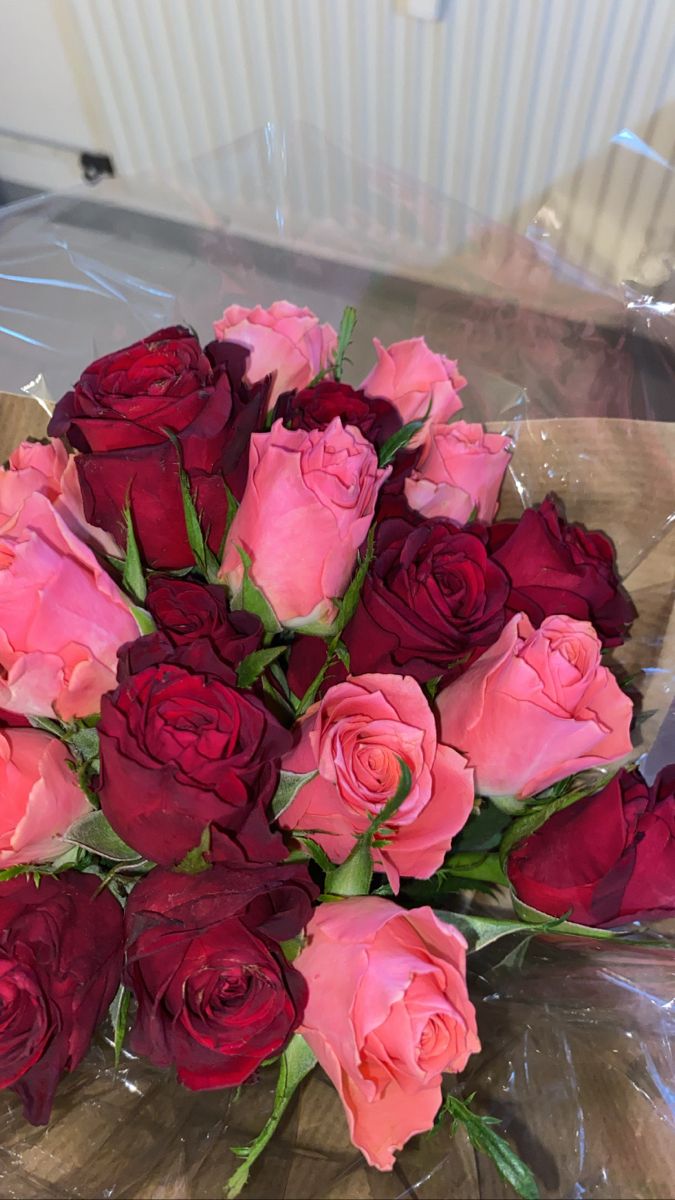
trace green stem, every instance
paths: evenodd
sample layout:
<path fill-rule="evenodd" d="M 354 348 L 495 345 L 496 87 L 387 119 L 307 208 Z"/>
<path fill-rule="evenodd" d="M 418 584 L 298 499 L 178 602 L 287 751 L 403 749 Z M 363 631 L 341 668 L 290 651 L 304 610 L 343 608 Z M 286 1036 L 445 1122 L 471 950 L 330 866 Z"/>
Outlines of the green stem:
<path fill-rule="evenodd" d="M 316 1064 L 315 1056 L 301 1035 L 295 1034 L 281 1058 L 279 1073 L 272 1112 L 263 1129 L 253 1141 L 245 1147 L 233 1147 L 232 1152 L 243 1159 L 241 1164 L 228 1180 L 224 1190 L 225 1200 L 234 1200 L 246 1186 L 251 1168 L 272 1138 L 295 1091 L 300 1083 Z"/>
<path fill-rule="evenodd" d="M 504 885 L 508 883 L 507 877 L 501 865 L 498 853 L 459 852 L 451 855 L 444 865 L 444 870 L 451 874 L 457 875 L 464 878 Z"/>

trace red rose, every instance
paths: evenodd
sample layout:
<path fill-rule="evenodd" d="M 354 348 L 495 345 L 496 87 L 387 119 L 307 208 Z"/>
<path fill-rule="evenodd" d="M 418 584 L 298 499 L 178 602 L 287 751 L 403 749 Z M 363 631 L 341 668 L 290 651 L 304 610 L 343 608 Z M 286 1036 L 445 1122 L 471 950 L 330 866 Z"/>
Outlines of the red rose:
<path fill-rule="evenodd" d="M 490 544 L 493 560 L 507 572 L 511 582 L 511 589 L 507 604 L 509 614 L 525 612 L 536 627 L 550 615 L 566 615 L 593 623 L 605 647 L 621 645 L 636 614 L 635 606 L 621 587 L 616 568 L 614 547 L 602 532 L 591 532 L 577 524 L 568 524 L 554 497 L 549 495 L 537 508 L 527 509 L 518 521 L 497 522 L 490 528 Z"/>
<path fill-rule="evenodd" d="M 228 423 L 227 438 L 221 461 L 222 472 L 228 486 L 237 500 L 241 501 L 246 484 L 248 472 L 249 444 L 252 433 L 264 431 L 273 377 L 269 375 L 250 385 L 245 380 L 251 352 L 246 347 L 233 342 L 215 340 L 206 345 L 204 352 L 212 367 L 216 384 L 226 375 L 232 395 L 232 410 Z"/>
<path fill-rule="evenodd" d="M 638 772 L 621 771 L 603 790 L 554 814 L 539 829 L 509 854 L 508 877 L 518 897 L 532 907 L 555 917 L 570 913 L 571 921 L 592 926 L 602 926 L 670 915 L 675 911 L 675 765 L 664 768 L 650 789 Z"/>
<path fill-rule="evenodd" d="M 292 429 L 325 429 L 337 415 L 343 423 L 357 427 L 367 439 L 380 446 L 401 427 L 401 420 L 394 406 L 384 399 L 366 397 L 362 390 L 358 391 L 346 384 L 327 380 L 297 392 L 287 392 L 279 398 L 275 411 L 275 419 L 281 417 L 286 427 Z"/>
<path fill-rule="evenodd" d="M 436 676 L 446 676 L 458 659 L 469 658 L 495 641 L 505 624 L 504 607 L 509 585 L 503 571 L 489 559 L 484 528 L 476 526 L 464 530 L 444 518 L 426 521 L 384 520 L 377 531 L 376 554 L 364 584 L 358 609 L 343 638 L 351 654 L 351 673 L 390 671 L 411 675 L 421 683 Z"/>
<path fill-rule="evenodd" d="M 376 554 L 364 584 L 358 608 L 342 637 L 350 652 L 350 673 L 395 673 L 414 676 L 420 683 L 441 675 L 445 684 L 466 669 L 471 661 L 498 637 L 506 622 L 504 606 L 509 585 L 504 572 L 489 559 L 486 528 L 478 524 L 464 529 L 445 519 L 424 520 L 414 513 L 404 516 L 407 506 L 401 497 L 389 497 L 389 511 L 398 515 L 383 520 L 377 528 Z M 288 679 L 292 692 L 301 697 L 326 661 L 326 643 L 315 637 L 301 636 L 294 641 L 290 652 Z M 338 662 L 330 668 L 321 690 L 346 679 L 346 669 Z"/>
<path fill-rule="evenodd" d="M 178 578 L 167 578 L 155 575 L 150 577 L 145 605 L 162 633 L 174 647 L 186 646 L 201 638 L 208 638 L 221 659 L 235 667 L 248 655 L 261 647 L 264 633 L 261 621 L 254 615 L 245 611 L 229 612 L 224 587 L 217 585 L 209 585 Z"/>
<path fill-rule="evenodd" d="M 171 430 L 179 442 L 183 465 L 188 473 L 198 509 L 203 512 L 211 548 L 217 554 L 223 535 L 227 511 L 227 499 L 222 476 L 222 458 L 228 440 L 232 401 L 228 374 L 222 373 L 217 381 L 194 333 L 182 326 L 159 331 L 138 343 L 91 363 L 73 390 L 59 400 L 49 426 L 50 435 L 65 437 L 80 453 L 76 459 L 86 518 L 124 543 L 123 508 L 130 502 L 140 549 L 147 564 L 155 568 L 178 569 L 194 562 L 185 527 L 176 448 L 165 431 Z"/>
<path fill-rule="evenodd" d="M 191 850 L 201 845 L 206 829 L 210 830 L 210 857 L 212 861 L 278 861 L 284 852 L 280 835 L 270 830 L 266 807 L 277 787 L 279 757 L 290 747 L 291 737 L 253 693 L 237 689 L 235 672 L 217 656 L 212 645 L 206 638 L 174 650 L 160 633 L 134 642 L 120 658 L 119 687 L 103 698 L 99 731 L 101 766 L 99 788 L 101 806 L 112 827 L 132 847 L 152 861 L 169 867 L 180 863 Z"/>
<path fill-rule="evenodd" d="M 10 712 L 4 709 L 0 708 L 0 729 L 8 727 L 11 728 L 31 728 L 30 723 L 26 717 L 20 714 Z"/>
<path fill-rule="evenodd" d="M 123 910 L 107 889 L 101 891 L 98 877 L 71 870 L 54 877 L 43 876 L 37 888 L 33 879 L 22 876 L 0 882 L 0 1088 L 9 1087 L 22 1099 L 25 1116 L 32 1124 L 47 1124 L 60 1075 L 74 1070 L 85 1054 L 96 1026 L 103 1019 L 120 983 L 123 953 Z"/>
<path fill-rule="evenodd" d="M 302 865 L 269 866 L 237 870 L 217 867 L 196 876 L 180 875 L 155 868 L 133 889 L 126 908 L 127 962 L 125 981 L 137 997 L 138 1011 L 131 1037 L 132 1049 L 160 1067 L 176 1065 L 179 1080 L 192 1090 L 236 1086 L 248 1078 L 264 1059 L 281 1052 L 303 1015 L 307 992 L 303 978 L 285 959 L 279 944 L 298 935 L 309 920 L 317 891 Z"/>

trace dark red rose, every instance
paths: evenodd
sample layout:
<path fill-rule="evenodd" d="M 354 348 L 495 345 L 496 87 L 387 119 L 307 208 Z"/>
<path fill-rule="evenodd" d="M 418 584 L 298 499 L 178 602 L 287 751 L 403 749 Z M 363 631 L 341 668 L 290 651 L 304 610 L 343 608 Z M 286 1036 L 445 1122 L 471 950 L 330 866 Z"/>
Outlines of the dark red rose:
<path fill-rule="evenodd" d="M 0 728 L 30 728 L 30 723 L 27 718 L 20 714 L 9 712 L 0 707 Z"/>
<path fill-rule="evenodd" d="M 50 435 L 64 437 L 78 450 L 77 467 L 87 519 L 111 533 L 124 546 L 123 508 L 129 502 L 142 557 L 151 568 L 178 569 L 194 562 L 185 527 L 178 464 L 178 451 L 165 430 L 173 431 L 198 509 L 203 514 L 211 549 L 218 554 L 227 517 L 227 498 L 223 477 L 223 459 L 230 434 L 232 399 L 228 376 L 224 372 L 217 378 L 195 335 L 183 326 L 159 331 L 138 343 L 96 361 L 87 368 L 73 390 L 59 400 L 49 426 Z"/>
<path fill-rule="evenodd" d="M 150 860 L 166 866 L 178 865 L 210 829 L 210 856 L 211 861 L 274 862 L 284 855 L 280 834 L 271 832 L 266 808 L 277 787 L 280 756 L 290 747 L 291 737 L 253 693 L 237 689 L 235 671 L 221 660 L 208 638 L 174 649 L 163 634 L 152 634 L 125 647 L 120 656 L 119 687 L 103 697 L 99 729 L 101 766 L 99 788 L 101 806 L 112 827 L 131 846 Z"/>
<path fill-rule="evenodd" d="M 221 461 L 222 472 L 228 487 L 238 501 L 242 498 L 248 475 L 249 443 L 252 433 L 264 431 L 272 379 L 271 375 L 253 384 L 247 384 L 244 378 L 250 353 L 248 349 L 235 343 L 215 340 L 206 346 L 204 352 L 211 364 L 217 385 L 223 376 L 227 379 L 232 394 L 232 409 L 228 425 L 227 438 Z"/>
<path fill-rule="evenodd" d="M 167 578 L 155 575 L 150 578 L 145 604 L 159 629 L 176 649 L 205 637 L 211 642 L 222 660 L 235 668 L 246 657 L 261 647 L 264 634 L 262 623 L 255 615 L 245 611 L 229 611 L 225 589 L 219 585 L 209 585 L 178 578 Z"/>
<path fill-rule="evenodd" d="M 336 416 L 341 418 L 343 424 L 357 427 L 367 439 L 379 447 L 401 427 L 400 417 L 392 405 L 384 399 L 366 397 L 363 391 L 358 391 L 346 384 L 327 380 L 296 392 L 286 393 L 279 397 L 275 410 L 275 419 L 281 418 L 289 429 L 324 430 Z"/>
<path fill-rule="evenodd" d="M 100 358 L 87 367 L 72 391 L 66 394 L 57 405 L 49 427 L 50 435 L 67 437 L 75 449 L 84 452 L 104 452 L 166 442 L 165 428 L 169 427 L 177 433 L 189 426 L 200 415 L 204 401 L 204 392 L 213 386 L 213 372 L 194 332 L 182 325 L 157 331 L 138 342 Z"/>
<path fill-rule="evenodd" d="M 236 870 L 218 866 L 198 875 L 182 875 L 155 868 L 133 889 L 126 908 L 127 962 L 125 981 L 135 994 L 139 1006 L 131 1038 L 132 1050 L 160 1067 L 176 1065 L 179 1080 L 192 1090 L 235 1086 L 245 1081 L 266 1058 L 280 1053 L 303 1016 L 307 990 L 303 978 L 285 959 L 279 944 L 298 935 L 310 918 L 317 891 L 303 865 L 268 866 Z"/>
<path fill-rule="evenodd" d="M 518 897 L 533 908 L 556 917 L 569 912 L 571 921 L 592 926 L 604 926 L 669 915 L 675 912 L 675 765 L 664 768 L 650 789 L 639 772 L 622 771 L 601 791 L 554 814 L 540 828 L 511 852 L 508 862 L 508 877 Z"/>
<path fill-rule="evenodd" d="M 302 698 L 305 692 L 326 663 L 327 642 L 319 636 L 301 635 L 295 637 L 291 645 L 287 673 L 287 679 L 290 689 L 298 698 Z M 323 680 L 318 695 L 323 696 L 328 688 L 346 679 L 348 673 L 345 666 L 340 660 L 336 660 L 326 674 Z"/>
<path fill-rule="evenodd" d="M 383 521 L 377 531 L 375 557 L 365 581 L 357 610 L 343 637 L 350 652 L 352 674 L 389 671 L 411 675 L 421 682 L 450 673 L 459 660 L 468 660 L 494 642 L 505 625 L 504 607 L 509 585 L 503 570 L 489 559 L 485 531 L 481 525 L 464 529 L 445 519 L 423 521 L 394 519 Z"/>
<path fill-rule="evenodd" d="M 554 497 L 548 496 L 539 507 L 526 510 L 518 521 L 495 522 L 490 531 L 490 546 L 493 558 L 507 573 L 512 584 L 507 604 L 509 615 L 524 611 L 537 628 L 547 616 L 562 614 L 592 622 L 606 647 L 621 645 L 636 614 L 635 606 L 622 588 L 617 574 L 614 547 L 604 533 L 587 531 L 582 525 L 568 523 Z"/>
<path fill-rule="evenodd" d="M 101 890 L 99 877 L 70 870 L 55 876 L 43 876 L 37 888 L 32 877 L 21 876 L 0 882 L 0 1088 L 9 1087 L 20 1096 L 27 1120 L 36 1125 L 47 1124 L 60 1076 L 75 1069 L 85 1054 L 96 1026 L 103 1019 L 120 983 L 123 957 L 123 912 L 108 889 Z"/>

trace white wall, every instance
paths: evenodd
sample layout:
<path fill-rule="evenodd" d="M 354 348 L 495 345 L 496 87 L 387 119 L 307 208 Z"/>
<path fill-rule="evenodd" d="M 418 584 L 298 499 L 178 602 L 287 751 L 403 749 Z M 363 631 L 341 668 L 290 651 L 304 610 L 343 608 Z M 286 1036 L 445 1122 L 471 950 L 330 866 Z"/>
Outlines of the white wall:
<path fill-rule="evenodd" d="M 362 159 L 379 160 L 501 221 L 523 223 L 553 191 L 557 204 L 571 202 L 588 227 L 599 207 L 610 215 L 598 266 L 608 270 L 617 258 L 625 269 L 641 250 L 643 230 L 667 242 L 673 195 L 656 170 L 636 180 L 625 156 L 607 150 L 610 138 L 625 126 L 637 131 L 661 156 L 673 160 L 675 93 L 675 0 L 451 0 L 426 6 L 441 11 L 440 20 L 424 21 L 406 15 L 414 0 L 1 0 L 0 93 L 2 127 L 110 152 L 122 173 L 155 170 L 208 151 L 270 121 L 307 120 Z M 74 159 L 57 152 L 27 150 L 0 138 L 0 176 L 57 188 L 78 178 Z M 626 208 L 634 191 L 634 213 Z"/>

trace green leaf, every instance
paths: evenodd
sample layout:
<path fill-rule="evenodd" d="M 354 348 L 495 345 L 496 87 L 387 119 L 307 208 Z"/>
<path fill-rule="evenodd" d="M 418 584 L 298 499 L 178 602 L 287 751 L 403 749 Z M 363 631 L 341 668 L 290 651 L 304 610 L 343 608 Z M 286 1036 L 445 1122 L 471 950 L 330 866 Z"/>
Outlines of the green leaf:
<path fill-rule="evenodd" d="M 123 1045 L 127 1030 L 131 993 L 126 987 L 121 986 L 111 1006 L 110 1013 L 113 1026 L 114 1038 L 114 1064 L 117 1069 L 120 1064 Z"/>
<path fill-rule="evenodd" d="M 338 610 L 338 616 L 334 624 L 331 644 L 337 640 L 351 620 L 355 613 L 358 605 L 362 588 L 374 555 L 375 533 L 375 527 L 371 525 L 367 538 L 365 554 L 360 559 L 354 575 L 343 597 L 335 600 Z"/>
<path fill-rule="evenodd" d="M 210 850 L 211 840 L 211 830 L 209 824 L 203 831 L 198 846 L 192 848 L 174 869 L 177 872 L 193 875 L 198 874 L 210 869 L 210 865 L 204 855 Z"/>
<path fill-rule="evenodd" d="M 293 962 L 303 948 L 303 938 L 298 936 L 279 943 L 285 959 L 289 962 Z"/>
<path fill-rule="evenodd" d="M 243 689 L 251 687 L 267 667 L 287 650 L 287 645 L 263 648 L 248 655 L 240 664 L 237 670 L 237 682 L 239 687 Z"/>
<path fill-rule="evenodd" d="M 281 770 L 279 777 L 279 782 L 274 796 L 271 802 L 271 810 L 275 818 L 280 817 L 291 804 L 300 789 L 317 776 L 318 770 L 298 774 Z"/>
<path fill-rule="evenodd" d="M 560 918 L 555 928 L 555 933 L 565 933 L 598 939 L 615 939 L 621 936 L 621 932 L 617 930 L 611 930 L 583 925 Z M 514 912 L 524 923 L 532 925 L 550 925 L 551 920 L 556 920 L 551 915 L 539 911 L 519 900 L 512 890 L 511 895 Z"/>
<path fill-rule="evenodd" d="M 331 635 L 327 643 L 326 658 L 325 662 L 294 708 L 296 719 L 302 716 L 314 702 L 321 686 L 330 668 L 337 658 L 350 671 L 350 658 L 348 648 L 341 642 L 341 635 L 356 611 L 364 581 L 374 554 L 375 531 L 372 525 L 368 535 L 365 554 L 359 562 L 354 575 L 343 597 L 334 599 L 338 613 L 333 625 Z"/>
<path fill-rule="evenodd" d="M 325 890 L 326 894 L 346 896 L 365 895 L 369 891 L 373 873 L 372 848 L 378 833 L 386 823 L 399 809 L 410 791 L 412 780 L 410 769 L 402 758 L 397 756 L 400 768 L 400 779 L 395 793 L 371 820 L 367 828 L 358 838 L 347 859 L 338 867 L 333 867 L 326 877 Z"/>
<path fill-rule="evenodd" d="M 320 688 L 333 661 L 329 646 L 328 646 L 326 661 L 295 706 L 295 718 L 298 719 L 309 709 L 314 702 Z"/>
<path fill-rule="evenodd" d="M 343 312 L 338 333 L 338 340 L 332 368 L 334 379 L 338 382 L 342 376 L 346 352 L 352 340 L 354 330 L 357 320 L 357 313 L 355 308 L 351 306 L 346 306 Z"/>
<path fill-rule="evenodd" d="M 192 494 L 189 477 L 183 466 L 181 444 L 174 431 L 165 427 L 164 432 L 171 441 L 176 451 L 185 525 L 188 541 L 198 568 L 202 575 L 210 582 L 217 582 L 218 577 L 219 563 L 209 548 Z"/>
<path fill-rule="evenodd" d="M 83 727 L 78 729 L 67 738 L 69 746 L 75 750 L 78 756 L 83 760 L 88 762 L 98 757 L 99 751 L 99 736 L 96 728 L 87 727 Z"/>
<path fill-rule="evenodd" d="M 499 846 L 505 830 L 511 824 L 511 817 L 490 802 L 483 802 L 478 812 L 471 815 L 457 839 L 453 841 L 453 849 L 459 852 L 485 852 L 495 849 Z"/>
<path fill-rule="evenodd" d="M 281 627 L 269 603 L 264 595 L 251 580 L 250 575 L 252 564 L 251 556 L 240 546 L 236 547 L 244 568 L 241 590 L 238 597 L 234 598 L 231 603 L 231 607 L 235 610 L 245 610 L 253 613 L 259 617 L 267 634 L 277 633 Z"/>
<path fill-rule="evenodd" d="M 442 676 L 440 675 L 424 682 L 423 687 L 430 701 L 433 702 L 436 696 Z"/>
<path fill-rule="evenodd" d="M 225 488 L 227 499 L 227 510 L 225 528 L 220 550 L 221 550 L 220 556 L 222 557 L 226 540 L 235 516 L 239 508 L 239 504 L 229 487 L 225 483 Z"/>
<path fill-rule="evenodd" d="M 141 558 L 136 538 L 130 506 L 128 502 L 123 510 L 126 533 L 126 552 L 124 562 L 122 583 L 125 591 L 140 604 L 146 599 L 147 587 Z"/>
<path fill-rule="evenodd" d="M 410 792 L 412 781 L 412 776 L 408 765 L 400 756 L 396 756 L 400 769 L 399 783 L 395 793 L 372 819 L 366 832 L 362 837 L 366 838 L 371 842 L 381 828 L 399 809 Z"/>
<path fill-rule="evenodd" d="M 379 452 L 379 466 L 383 468 L 389 464 L 400 450 L 407 446 L 416 433 L 423 428 L 431 412 L 432 400 L 430 400 L 424 417 L 409 422 L 386 440 Z"/>
<path fill-rule="evenodd" d="M 21 864 L 2 869 L 0 872 L 0 882 L 12 879 L 20 875 L 24 875 L 28 876 L 32 873 L 33 869 L 29 864 Z"/>
<path fill-rule="evenodd" d="M 32 727 L 36 728 L 53 735 L 62 740 L 67 738 L 69 731 L 68 727 L 61 722 L 50 718 L 37 716 L 29 715 L 28 719 Z"/>
<path fill-rule="evenodd" d="M 459 1124 L 463 1126 L 473 1147 L 491 1159 L 501 1176 L 510 1186 L 521 1200 L 539 1200 L 539 1191 L 535 1178 L 530 1169 L 520 1158 L 507 1141 L 494 1131 L 495 1118 L 482 1117 L 472 1111 L 467 1103 L 453 1096 L 447 1096 L 437 1119 L 447 1113 L 453 1120 L 453 1134 Z"/>
<path fill-rule="evenodd" d="M 316 1065 L 316 1057 L 300 1034 L 295 1034 L 280 1059 L 279 1073 L 272 1112 L 262 1131 L 250 1144 L 244 1147 L 233 1147 L 232 1152 L 243 1161 L 227 1182 L 225 1189 L 226 1200 L 235 1200 L 247 1183 L 252 1165 L 262 1153 L 276 1130 L 291 1098 L 302 1081 Z"/>
<path fill-rule="evenodd" d="M 79 846 L 101 857 L 117 862 L 133 862 L 140 861 L 142 856 L 123 841 L 112 828 L 101 810 L 93 810 L 73 823 L 64 836 L 65 840 Z"/>
<path fill-rule="evenodd" d="M 370 844 L 364 841 L 358 841 L 348 858 L 339 866 L 326 873 L 324 891 L 327 895 L 342 896 L 356 896 L 367 895 L 369 891 L 373 873 L 372 857 Z"/>
<path fill-rule="evenodd" d="M 426 880 L 405 879 L 401 884 L 401 890 L 406 899 L 410 899 L 418 903 L 442 904 L 444 900 L 456 900 L 457 893 L 464 891 L 478 892 L 490 896 L 494 896 L 497 885 L 491 882 L 444 871 L 442 867 L 435 875 Z"/>
<path fill-rule="evenodd" d="M 341 640 L 339 640 L 335 643 L 334 652 L 336 657 L 342 664 L 349 673 L 350 671 L 351 662 L 349 650 Z"/>
<path fill-rule="evenodd" d="M 294 831 L 294 837 L 304 845 L 312 858 L 323 871 L 327 875 L 335 869 L 335 865 L 330 859 L 321 846 L 310 836 L 301 832 Z"/>
<path fill-rule="evenodd" d="M 155 632 L 156 628 L 155 622 L 149 612 L 140 606 L 132 605 L 131 608 L 132 613 L 137 622 L 141 635 L 145 635 Z"/>
<path fill-rule="evenodd" d="M 470 953 L 479 951 L 504 937 L 516 934 L 529 940 L 538 933 L 550 932 L 557 929 L 561 923 L 560 919 L 547 918 L 546 923 L 535 928 L 517 920 L 500 919 L 434 910 L 436 916 L 441 920 L 457 928 L 467 939 Z"/>
<path fill-rule="evenodd" d="M 478 881 L 488 882 L 498 886 L 505 886 L 508 882 L 497 853 L 485 852 L 454 852 L 446 860 L 442 869 L 447 873 L 461 876 L 466 879 L 474 879 Z"/>

